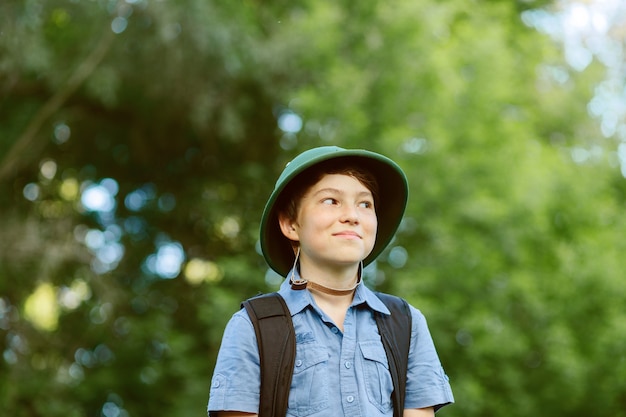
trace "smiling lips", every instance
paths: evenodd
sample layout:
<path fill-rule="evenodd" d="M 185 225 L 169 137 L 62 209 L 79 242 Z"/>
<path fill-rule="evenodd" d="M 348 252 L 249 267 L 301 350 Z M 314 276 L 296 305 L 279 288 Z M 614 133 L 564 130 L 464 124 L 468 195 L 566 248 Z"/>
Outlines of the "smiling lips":
<path fill-rule="evenodd" d="M 342 232 L 334 233 L 333 236 L 346 238 L 349 239 L 361 239 L 361 236 L 357 233 L 353 231 L 340 231 Z"/>

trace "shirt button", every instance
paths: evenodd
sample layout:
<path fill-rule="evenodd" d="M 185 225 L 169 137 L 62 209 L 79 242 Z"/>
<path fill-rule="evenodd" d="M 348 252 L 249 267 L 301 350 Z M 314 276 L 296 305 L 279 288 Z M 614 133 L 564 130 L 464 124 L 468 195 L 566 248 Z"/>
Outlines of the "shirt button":
<path fill-rule="evenodd" d="M 214 380 L 216 381 L 213 381 L 212 387 L 215 388 L 219 387 L 220 386 L 220 382 L 218 380 Z"/>
<path fill-rule="evenodd" d="M 350 361 L 346 361 L 348 362 L 345 362 L 345 367 L 348 369 L 350 369 L 352 365 Z"/>
<path fill-rule="evenodd" d="M 331 331 L 336 334 L 337 332 L 338 334 L 338 328 L 336 327 L 332 327 Z"/>
<path fill-rule="evenodd" d="M 295 364 L 298 368 L 299 367 L 302 365 L 302 360 L 297 360 Z"/>
<path fill-rule="evenodd" d="M 346 399 L 348 403 L 352 403 L 354 400 L 354 396 L 350 395 L 346 397 Z"/>

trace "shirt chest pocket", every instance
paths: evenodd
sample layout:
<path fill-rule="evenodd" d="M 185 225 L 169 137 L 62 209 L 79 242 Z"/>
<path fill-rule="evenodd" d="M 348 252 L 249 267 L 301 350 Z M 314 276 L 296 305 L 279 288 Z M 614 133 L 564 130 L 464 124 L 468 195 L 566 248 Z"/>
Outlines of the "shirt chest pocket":
<path fill-rule="evenodd" d="M 385 351 L 380 341 L 366 341 L 358 343 L 362 356 L 362 362 L 363 372 L 368 400 L 382 412 L 387 413 L 392 407 L 391 396 L 393 389 L 393 384 Z"/>
<path fill-rule="evenodd" d="M 306 416 L 320 411 L 329 407 L 328 378 L 328 366 L 329 354 L 327 348 L 316 343 L 305 343 L 296 345 L 296 356 L 294 366 L 294 370 L 289 397 L 289 414 L 294 414 L 300 416 Z"/>

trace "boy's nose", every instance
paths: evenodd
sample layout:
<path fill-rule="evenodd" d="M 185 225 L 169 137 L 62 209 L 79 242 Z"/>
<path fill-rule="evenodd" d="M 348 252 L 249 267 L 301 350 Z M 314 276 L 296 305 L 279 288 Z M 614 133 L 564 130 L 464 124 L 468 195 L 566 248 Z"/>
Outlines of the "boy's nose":
<path fill-rule="evenodd" d="M 357 208 L 351 205 L 345 205 L 344 208 L 342 215 L 341 221 L 344 222 L 354 223 L 358 223 L 359 219 L 358 212 Z"/>

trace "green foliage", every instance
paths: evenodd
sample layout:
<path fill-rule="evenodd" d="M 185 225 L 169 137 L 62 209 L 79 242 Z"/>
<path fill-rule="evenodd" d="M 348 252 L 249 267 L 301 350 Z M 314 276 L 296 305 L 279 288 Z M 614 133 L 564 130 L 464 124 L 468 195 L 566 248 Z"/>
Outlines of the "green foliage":
<path fill-rule="evenodd" d="M 256 245 L 262 207 L 282 166 L 297 152 L 321 144 L 368 148 L 391 156 L 406 170 L 411 188 L 409 207 L 396 240 L 380 258 L 373 282 L 381 289 L 405 296 L 425 312 L 458 403 L 440 412 L 448 416 L 626 415 L 626 361 L 623 271 L 625 185 L 585 108 L 600 68 L 570 74 L 554 44 L 521 23 L 519 12 L 546 2 L 463 1 L 339 2 L 168 1 L 30 1 L 0 3 L 0 349 L 0 414 L 19 417 L 204 415 L 213 364 L 225 323 L 243 298 L 276 288 Z M 154 271 L 159 249 L 178 245 L 184 250 L 183 270 L 164 277 Z M 93 185 L 107 186 L 116 209 L 92 212 L 80 199 Z M 305 123 L 298 133 L 281 131 L 276 122 L 284 112 L 295 112 Z M 574 163 L 573 152 L 595 146 L 600 150 L 584 163 Z"/>

